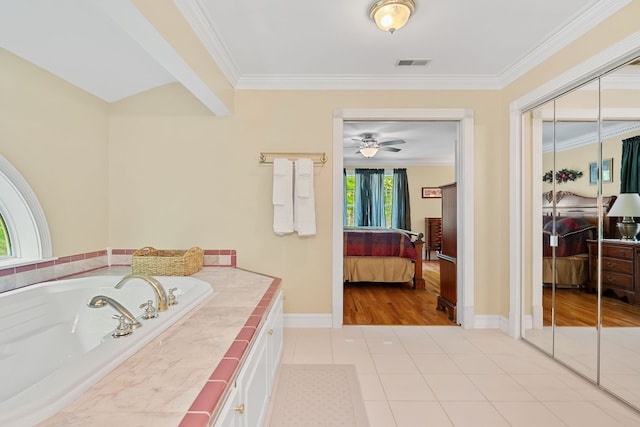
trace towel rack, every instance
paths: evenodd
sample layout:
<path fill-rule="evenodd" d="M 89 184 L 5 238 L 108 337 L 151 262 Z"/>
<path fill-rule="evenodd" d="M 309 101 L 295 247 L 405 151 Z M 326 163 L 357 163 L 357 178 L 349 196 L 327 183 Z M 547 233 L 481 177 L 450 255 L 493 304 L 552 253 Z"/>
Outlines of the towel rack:
<path fill-rule="evenodd" d="M 323 165 L 327 162 L 327 158 L 326 153 L 313 153 L 291 152 L 260 152 L 259 163 L 262 164 L 272 164 L 275 158 L 286 158 L 290 160 L 296 160 L 302 158 L 309 158 L 313 160 L 314 165 Z"/>

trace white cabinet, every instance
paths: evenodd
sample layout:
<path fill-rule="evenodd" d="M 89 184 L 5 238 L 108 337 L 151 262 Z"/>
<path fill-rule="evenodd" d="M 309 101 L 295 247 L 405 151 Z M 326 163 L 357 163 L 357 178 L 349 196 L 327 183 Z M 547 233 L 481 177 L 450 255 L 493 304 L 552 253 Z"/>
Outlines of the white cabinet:
<path fill-rule="evenodd" d="M 282 293 L 280 290 L 262 326 L 258 331 L 251 349 L 240 370 L 233 389 L 228 396 L 215 423 L 215 427 L 254 427 L 263 425 L 267 414 L 269 399 L 276 377 L 282 352 L 283 343 Z"/>

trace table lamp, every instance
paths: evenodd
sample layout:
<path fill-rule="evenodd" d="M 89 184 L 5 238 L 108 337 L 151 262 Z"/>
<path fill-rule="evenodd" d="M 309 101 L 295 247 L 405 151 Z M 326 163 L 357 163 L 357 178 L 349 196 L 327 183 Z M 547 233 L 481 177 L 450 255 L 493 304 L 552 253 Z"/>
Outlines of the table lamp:
<path fill-rule="evenodd" d="M 617 225 L 622 240 L 637 241 L 636 237 L 640 231 L 640 223 L 635 222 L 634 217 L 640 217 L 640 195 L 636 193 L 623 193 L 618 195 L 613 205 L 607 215 L 611 217 L 623 217 L 622 222 L 618 222 Z"/>

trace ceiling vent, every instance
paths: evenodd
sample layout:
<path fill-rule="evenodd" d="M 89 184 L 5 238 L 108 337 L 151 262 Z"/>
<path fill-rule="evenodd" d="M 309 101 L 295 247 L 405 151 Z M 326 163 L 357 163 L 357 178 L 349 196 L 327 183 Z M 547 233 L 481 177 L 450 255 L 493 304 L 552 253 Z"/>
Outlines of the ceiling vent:
<path fill-rule="evenodd" d="M 432 60 L 428 59 L 404 59 L 402 60 L 398 60 L 396 64 L 396 66 L 425 66 Z"/>

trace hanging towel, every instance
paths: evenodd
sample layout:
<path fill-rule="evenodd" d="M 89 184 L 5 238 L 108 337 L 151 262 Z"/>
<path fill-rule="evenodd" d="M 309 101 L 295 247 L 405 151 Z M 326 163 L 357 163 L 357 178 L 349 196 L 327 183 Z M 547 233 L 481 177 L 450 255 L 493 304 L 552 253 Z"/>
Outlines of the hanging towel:
<path fill-rule="evenodd" d="M 295 228 L 300 236 L 316 235 L 315 200 L 313 182 L 313 160 L 306 158 L 296 160 L 295 165 L 295 201 L 294 206 Z"/>
<path fill-rule="evenodd" d="M 274 212 L 273 227 L 275 234 L 282 235 L 294 232 L 293 194 L 293 178 L 292 174 L 293 164 L 289 159 L 275 158 L 273 164 L 273 202 Z"/>

